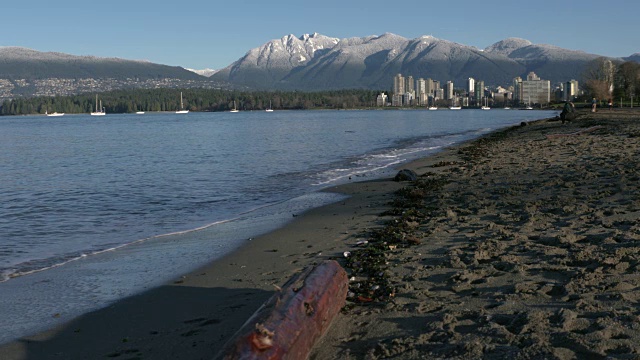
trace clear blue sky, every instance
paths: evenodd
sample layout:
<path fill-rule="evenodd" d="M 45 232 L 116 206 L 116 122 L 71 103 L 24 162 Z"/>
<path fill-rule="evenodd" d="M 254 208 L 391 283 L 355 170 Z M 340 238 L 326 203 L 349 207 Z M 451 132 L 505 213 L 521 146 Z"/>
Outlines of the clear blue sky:
<path fill-rule="evenodd" d="M 618 57 L 640 52 L 640 28 L 637 18 L 640 14 L 640 0 L 579 1 L 552 1 L 546 0 L 522 1 L 394 1 L 362 0 L 286 1 L 246 0 L 224 1 L 186 0 L 169 2 L 161 0 L 107 0 L 103 1 L 55 0 L 21 0 L 4 2 L 0 19 L 0 46 L 19 46 L 41 51 L 54 51 L 78 55 L 89 55 L 151 61 L 157 63 L 199 69 L 208 68 L 219 69 L 227 66 L 251 49 L 288 34 L 300 35 L 314 32 L 338 38 L 378 35 L 389 32 L 409 38 L 429 35 L 467 45 L 483 48 L 508 37 L 524 38 L 538 44 L 548 44 L 601 55 Z"/>

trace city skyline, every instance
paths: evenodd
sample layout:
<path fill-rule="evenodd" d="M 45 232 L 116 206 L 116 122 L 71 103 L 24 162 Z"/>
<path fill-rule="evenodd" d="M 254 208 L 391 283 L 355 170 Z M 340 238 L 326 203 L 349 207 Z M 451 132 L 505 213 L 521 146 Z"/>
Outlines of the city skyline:
<path fill-rule="evenodd" d="M 393 33 L 410 39 L 427 35 L 482 49 L 498 41 L 511 37 L 523 38 L 538 44 L 547 44 L 610 57 L 626 57 L 640 51 L 633 37 L 637 29 L 634 16 L 640 9 L 640 3 L 629 3 L 624 0 L 612 0 L 604 10 L 601 3 L 569 1 L 559 6 L 557 2 L 545 0 L 538 1 L 533 9 L 520 4 L 497 2 L 480 6 L 476 2 L 463 0 L 456 3 L 455 12 L 445 3 L 412 5 L 411 9 L 395 8 L 383 1 L 362 1 L 340 2 L 331 0 L 320 3 L 303 3 L 288 0 L 272 3 L 252 0 L 238 1 L 230 5 L 224 3 L 189 0 L 174 4 L 161 3 L 144 0 L 135 2 L 116 0 L 105 3 L 88 3 L 75 0 L 52 2 L 41 0 L 28 0 L 6 4 L 3 9 L 6 16 L 0 24 L 0 30 L 5 35 L 0 46 L 18 46 L 44 51 L 148 61 L 161 64 L 196 69 L 221 69 L 242 57 L 251 49 L 289 34 L 297 36 L 315 32 L 331 37 L 346 38 Z"/>
<path fill-rule="evenodd" d="M 516 105 L 547 104 L 551 102 L 552 91 L 556 100 L 560 101 L 573 100 L 579 93 L 579 82 L 573 79 L 561 82 L 553 90 L 550 80 L 541 79 L 535 72 L 530 71 L 525 78 L 515 77 L 510 85 L 506 87 L 499 86 L 485 87 L 484 81 L 469 77 L 466 81 L 464 87 L 455 88 L 453 81 L 449 80 L 442 82 L 428 78 L 419 77 L 415 78 L 411 75 L 404 76 L 399 73 L 393 77 L 392 91 L 388 94 L 380 93 L 376 100 L 378 106 L 392 106 L 396 107 L 405 106 L 433 106 L 439 101 L 447 101 L 450 106 L 460 107 L 459 101 L 462 100 L 464 106 L 472 106 L 489 105 L 481 103 L 483 99 L 490 98 L 504 103 L 511 102 Z M 484 95 L 487 90 L 489 95 Z"/>

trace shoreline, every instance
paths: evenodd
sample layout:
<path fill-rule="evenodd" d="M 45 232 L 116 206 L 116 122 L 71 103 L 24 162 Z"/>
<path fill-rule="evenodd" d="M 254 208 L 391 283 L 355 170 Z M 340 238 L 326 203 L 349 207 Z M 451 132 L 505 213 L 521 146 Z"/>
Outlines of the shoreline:
<path fill-rule="evenodd" d="M 276 286 L 280 286 L 299 270 L 318 261 L 340 256 L 373 229 L 382 227 L 384 222 L 393 217 L 380 215 L 392 208 L 389 204 L 396 197 L 394 193 L 407 185 L 387 178 L 342 185 L 324 190 L 343 193 L 350 196 L 345 200 L 308 211 L 280 229 L 256 238 L 223 258 L 162 286 L 123 300 L 106 308 L 82 316 L 54 329 L 0 346 L 0 358 L 7 359 L 143 358 L 147 359 L 168 358 L 211 358 L 262 303 L 272 295 Z M 381 342 L 390 356 L 411 357 L 419 346 L 415 339 L 407 340 L 411 327 L 413 322 L 396 314 L 395 304 L 390 310 L 383 306 L 360 306 L 340 315 L 311 357 L 319 359 L 352 356 L 359 358 L 368 353 L 382 355 Z M 457 157 L 460 149 L 469 147 L 477 139 L 443 150 L 436 154 L 404 165 L 420 174 L 427 172 L 450 173 L 454 178 L 458 172 L 457 166 L 446 166 L 435 169 L 431 165 Z M 569 132 L 580 127 L 584 121 L 580 120 L 563 126 L 559 122 L 535 121 L 515 132 L 530 132 L 543 125 L 552 130 Z M 424 310 L 424 303 L 403 299 L 402 311 L 413 317 L 434 313 Z M 384 330 L 376 330 L 372 323 L 385 318 L 390 312 L 399 319 L 395 326 L 382 326 Z M 407 280 L 394 279 L 395 285 L 405 290 L 397 292 L 411 293 L 416 288 Z M 404 259 L 401 267 L 423 268 L 423 259 Z M 402 339 L 404 351 L 388 351 L 392 339 Z M 417 257 L 406 253 L 416 251 L 409 248 L 401 251 L 401 256 Z M 482 169 L 475 169 L 476 176 L 482 176 Z M 585 136 L 598 136 L 599 131 Z"/>
<path fill-rule="evenodd" d="M 281 228 L 249 240 L 230 253 L 185 275 L 178 277 L 166 284 L 116 302 L 108 307 L 85 314 L 62 325 L 0 346 L 0 359 L 72 359 L 128 356 L 140 356 L 151 359 L 166 358 L 212 358 L 244 322 L 287 280 L 305 267 L 324 260 L 333 258 L 342 251 L 344 241 L 354 230 L 376 225 L 380 213 L 386 209 L 394 191 L 403 185 L 383 179 L 357 182 L 331 187 L 322 191 L 343 194 L 349 197 L 341 201 L 308 210 Z M 357 216 L 358 222 L 351 222 Z"/>

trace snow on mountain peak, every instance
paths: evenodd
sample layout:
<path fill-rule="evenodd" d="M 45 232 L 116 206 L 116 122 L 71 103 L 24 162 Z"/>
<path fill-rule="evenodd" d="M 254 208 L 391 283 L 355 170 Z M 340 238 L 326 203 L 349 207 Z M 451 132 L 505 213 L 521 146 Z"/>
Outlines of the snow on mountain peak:
<path fill-rule="evenodd" d="M 200 70 L 199 70 L 187 68 L 184 69 L 195 73 L 202 76 L 209 77 L 216 73 L 219 70 L 210 69 L 208 68 Z"/>
<path fill-rule="evenodd" d="M 492 45 L 484 49 L 485 52 L 503 55 L 508 56 L 513 52 L 522 48 L 533 45 L 531 41 L 525 39 L 517 38 L 507 38 Z"/>
<path fill-rule="evenodd" d="M 328 49 L 332 48 L 341 41 L 340 39 L 328 37 L 317 33 L 311 34 L 304 34 L 298 37 L 292 34 L 287 35 L 279 39 L 275 39 L 268 42 L 261 47 L 250 50 L 244 58 L 259 66 L 266 65 L 282 68 L 286 68 L 291 65 L 298 66 L 310 61 L 318 50 Z"/>

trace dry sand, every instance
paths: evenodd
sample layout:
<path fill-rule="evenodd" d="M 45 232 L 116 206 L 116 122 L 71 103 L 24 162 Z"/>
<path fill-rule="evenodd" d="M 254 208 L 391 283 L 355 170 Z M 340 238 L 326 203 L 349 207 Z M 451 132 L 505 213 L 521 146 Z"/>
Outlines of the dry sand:
<path fill-rule="evenodd" d="M 359 305 L 347 310 L 316 350 L 313 358 L 474 359 L 640 359 L 640 353 L 640 219 L 640 112 L 602 111 L 595 114 L 585 113 L 572 124 L 544 121 L 498 133 L 462 147 L 446 159 L 426 159 L 412 165 L 423 178 L 412 190 L 419 193 L 419 199 L 407 192 L 399 206 L 404 227 L 397 226 L 399 237 L 419 237 L 419 246 L 401 241 L 385 254 L 388 280 L 396 291 L 388 302 Z M 434 183 L 437 178 L 446 183 L 437 190 L 418 192 L 420 188 Z M 436 160 L 446 166 L 430 167 Z M 579 133 L 572 136 L 546 136 Z"/>
<path fill-rule="evenodd" d="M 349 199 L 305 213 L 282 229 L 249 241 L 235 253 L 166 285 L 86 315 L 59 328 L 0 347 L 0 359 L 210 359 L 256 309 L 296 272 L 323 259 L 338 258 L 353 278 L 349 303 L 311 355 L 311 359 L 463 359 L 636 359 L 640 358 L 640 280 L 638 276 L 640 257 L 640 112 L 614 110 L 583 114 L 571 124 L 543 120 L 503 131 L 405 166 L 423 176 L 415 183 L 399 183 L 388 180 L 354 183 L 333 190 L 351 194 Z M 551 137 L 546 135 L 574 133 L 578 135 Z"/>

